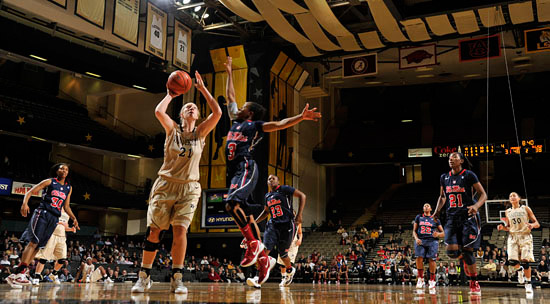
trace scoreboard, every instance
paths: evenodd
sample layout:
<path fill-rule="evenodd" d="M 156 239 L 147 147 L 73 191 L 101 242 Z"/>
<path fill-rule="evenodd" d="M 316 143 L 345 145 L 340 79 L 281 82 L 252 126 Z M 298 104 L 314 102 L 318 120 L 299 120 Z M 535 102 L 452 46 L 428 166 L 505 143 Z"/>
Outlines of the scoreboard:
<path fill-rule="evenodd" d="M 228 189 L 209 189 L 203 191 L 202 200 L 202 207 L 201 228 L 238 228 L 234 222 L 233 217 L 226 212 L 225 208 L 225 202 L 223 202 L 223 198 L 227 197 L 227 193 Z"/>
<path fill-rule="evenodd" d="M 538 140 L 530 139 L 528 140 L 521 140 L 518 146 L 516 142 L 507 142 L 491 144 L 472 144 L 463 146 L 463 154 L 467 157 L 477 157 L 499 155 L 508 155 L 531 154 L 543 153 L 546 152 L 546 147 L 545 140 Z"/>

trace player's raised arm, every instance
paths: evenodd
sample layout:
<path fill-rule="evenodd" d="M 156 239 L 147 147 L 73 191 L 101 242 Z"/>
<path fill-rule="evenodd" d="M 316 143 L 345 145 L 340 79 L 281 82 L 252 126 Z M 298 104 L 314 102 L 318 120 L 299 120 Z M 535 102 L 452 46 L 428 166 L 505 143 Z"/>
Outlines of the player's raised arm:
<path fill-rule="evenodd" d="M 197 131 L 199 135 L 199 137 L 203 138 L 207 136 L 215 127 L 222 115 L 222 111 L 217 101 L 213 98 L 211 94 L 205 86 L 202 78 L 198 71 L 195 72 L 196 82 L 195 86 L 205 98 L 212 112 L 205 121 L 204 121 L 197 127 Z"/>
<path fill-rule="evenodd" d="M 166 95 L 159 103 L 156 107 L 155 110 L 155 116 L 159 122 L 160 122 L 164 129 L 167 135 L 171 132 L 174 127 L 175 122 L 174 122 L 166 112 L 167 108 L 174 97 L 178 96 L 176 95 L 172 95 L 168 89 Z"/>
<path fill-rule="evenodd" d="M 51 185 L 51 179 L 45 179 L 38 184 L 34 186 L 25 194 L 21 208 L 20 212 L 23 217 L 27 216 L 30 210 L 28 206 L 28 202 L 33 193 L 35 193 Z"/>
<path fill-rule="evenodd" d="M 322 116 L 320 112 L 316 112 L 317 108 L 309 109 L 309 104 L 306 104 L 301 114 L 288 118 L 279 121 L 265 122 L 263 125 L 263 132 L 272 132 L 288 128 L 293 126 L 305 120 L 309 120 L 318 121 Z"/>
<path fill-rule="evenodd" d="M 437 202 L 436 207 L 434 214 L 434 217 L 438 217 L 440 213 L 440 211 L 443 207 L 445 205 L 446 199 L 444 188 L 443 186 L 440 186 L 440 195 Z"/>
<path fill-rule="evenodd" d="M 228 114 L 231 120 L 237 120 L 238 107 L 236 101 L 236 96 L 233 82 L 232 77 L 232 57 L 228 56 L 227 61 L 224 65 L 228 76 L 226 88 L 227 106 L 228 110 Z"/>
<path fill-rule="evenodd" d="M 540 227 L 540 225 L 531 208 L 527 206 L 525 206 L 525 208 L 528 214 L 529 219 L 533 222 L 527 224 L 530 230 L 535 229 Z"/>
<path fill-rule="evenodd" d="M 295 189 L 293 196 L 299 198 L 299 204 L 298 211 L 295 218 L 295 222 L 298 226 L 299 225 L 302 223 L 302 216 L 303 212 L 306 202 L 306 196 L 304 193 L 297 189 Z"/>

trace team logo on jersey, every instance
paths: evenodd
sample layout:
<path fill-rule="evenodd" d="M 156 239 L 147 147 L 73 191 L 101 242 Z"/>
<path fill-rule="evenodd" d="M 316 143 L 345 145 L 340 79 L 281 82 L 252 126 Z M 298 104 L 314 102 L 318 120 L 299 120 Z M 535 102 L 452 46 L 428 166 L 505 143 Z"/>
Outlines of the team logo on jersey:
<path fill-rule="evenodd" d="M 277 205 L 275 204 L 280 204 L 281 202 L 281 200 L 272 199 L 268 201 L 268 206 Z"/>
<path fill-rule="evenodd" d="M 469 237 L 469 239 L 475 240 L 477 237 L 476 235 L 470 234 Z"/>

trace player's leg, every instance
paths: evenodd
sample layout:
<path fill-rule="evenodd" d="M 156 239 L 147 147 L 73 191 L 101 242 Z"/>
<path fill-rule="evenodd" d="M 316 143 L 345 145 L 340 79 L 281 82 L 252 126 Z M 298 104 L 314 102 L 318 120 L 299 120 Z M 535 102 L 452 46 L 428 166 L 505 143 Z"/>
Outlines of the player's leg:
<path fill-rule="evenodd" d="M 264 233 L 264 244 L 265 248 L 262 252 L 257 259 L 258 263 L 257 265 L 258 269 L 258 284 L 262 284 L 266 282 L 269 277 L 271 269 L 275 266 L 276 260 L 268 255 L 277 245 L 279 247 L 281 243 L 280 241 L 281 237 L 284 237 L 281 230 L 272 223 L 268 223 L 266 226 L 266 229 Z M 286 255 L 282 255 L 283 258 L 288 256 Z M 282 252 L 279 250 L 279 254 Z"/>
<path fill-rule="evenodd" d="M 532 236 L 530 233 L 529 235 L 525 235 L 520 238 L 521 258 L 521 265 L 524 271 L 525 283 L 525 288 L 527 293 L 532 293 L 533 291 L 531 283 L 531 277 L 532 273 L 531 271 L 530 262 L 534 262 L 533 247 Z"/>
<path fill-rule="evenodd" d="M 462 257 L 464 261 L 466 274 L 470 277 L 470 293 L 475 294 L 481 294 L 481 290 L 478 282 L 477 273 L 477 269 L 476 260 L 474 254 L 475 250 L 479 248 L 481 243 L 480 230 L 481 231 L 479 214 L 478 214 L 467 219 L 464 223 L 462 230 Z"/>
<path fill-rule="evenodd" d="M 416 288 L 420 289 L 424 288 L 424 258 L 426 255 L 426 250 L 424 246 L 423 245 L 419 245 L 415 242 L 415 254 L 416 258 L 417 274 L 417 283 Z"/>
<path fill-rule="evenodd" d="M 430 270 L 429 287 L 430 289 L 434 289 L 436 285 L 436 264 L 435 260 L 437 256 L 438 248 L 438 242 L 436 241 L 431 241 L 426 244 L 426 256 L 429 260 L 429 272 Z"/>

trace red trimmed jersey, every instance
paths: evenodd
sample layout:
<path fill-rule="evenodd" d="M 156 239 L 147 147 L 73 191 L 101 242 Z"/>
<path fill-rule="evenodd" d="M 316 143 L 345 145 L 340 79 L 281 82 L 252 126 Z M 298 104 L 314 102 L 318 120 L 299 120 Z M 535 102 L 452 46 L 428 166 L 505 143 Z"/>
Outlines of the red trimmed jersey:
<path fill-rule="evenodd" d="M 474 196 L 474 192 L 473 185 L 479 182 L 479 180 L 475 173 L 464 168 L 459 174 L 453 176 L 452 171 L 441 175 L 440 180 L 440 184 L 445 193 L 446 199 L 446 211 L 448 215 L 463 215 L 467 214 L 467 207 L 475 204 L 477 201 Z"/>

